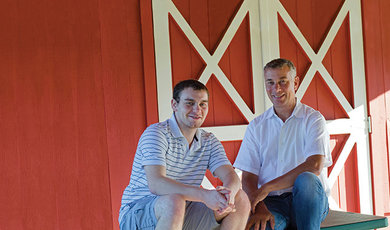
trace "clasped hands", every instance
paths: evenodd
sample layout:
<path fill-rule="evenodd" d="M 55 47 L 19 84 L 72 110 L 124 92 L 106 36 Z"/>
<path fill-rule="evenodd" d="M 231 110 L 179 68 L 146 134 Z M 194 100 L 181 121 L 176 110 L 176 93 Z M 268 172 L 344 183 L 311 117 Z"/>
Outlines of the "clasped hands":
<path fill-rule="evenodd" d="M 234 203 L 235 194 L 233 195 L 231 190 L 228 188 L 222 186 L 218 186 L 215 190 L 208 190 L 208 192 L 206 195 L 205 200 L 205 204 L 211 209 L 216 211 L 218 215 L 222 215 L 227 213 L 234 212 L 236 211 Z"/>

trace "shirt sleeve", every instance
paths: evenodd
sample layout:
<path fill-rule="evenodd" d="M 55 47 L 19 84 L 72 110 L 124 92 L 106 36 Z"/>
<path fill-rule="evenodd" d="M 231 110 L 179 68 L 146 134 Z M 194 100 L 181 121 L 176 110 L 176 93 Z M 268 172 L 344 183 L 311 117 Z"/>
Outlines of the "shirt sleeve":
<path fill-rule="evenodd" d="M 223 165 L 231 165 L 231 164 L 227 157 L 223 146 L 219 140 L 211 133 L 210 134 L 209 140 L 210 142 L 210 158 L 208 166 L 208 168 L 214 175 L 214 171 L 219 167 Z"/>
<path fill-rule="evenodd" d="M 314 114 L 309 120 L 307 129 L 306 142 L 304 151 L 307 158 L 308 157 L 314 155 L 325 155 L 324 167 L 329 167 L 332 163 L 331 155 L 330 150 L 329 143 L 330 137 L 328 132 L 326 128 L 326 122 L 323 116 L 318 112 Z"/>
<path fill-rule="evenodd" d="M 258 174 L 260 170 L 261 162 L 259 152 L 259 143 L 257 135 L 255 131 L 255 125 L 254 123 L 250 123 L 247 128 L 245 135 L 240 147 L 237 157 L 233 166 L 241 170 L 252 173 L 258 175 Z"/>
<path fill-rule="evenodd" d="M 166 153 L 168 148 L 168 144 L 167 140 L 165 136 L 158 128 L 154 126 L 149 126 L 144 132 L 141 136 L 138 147 L 141 154 L 141 158 L 142 166 L 149 165 L 159 165 L 166 166 Z"/>

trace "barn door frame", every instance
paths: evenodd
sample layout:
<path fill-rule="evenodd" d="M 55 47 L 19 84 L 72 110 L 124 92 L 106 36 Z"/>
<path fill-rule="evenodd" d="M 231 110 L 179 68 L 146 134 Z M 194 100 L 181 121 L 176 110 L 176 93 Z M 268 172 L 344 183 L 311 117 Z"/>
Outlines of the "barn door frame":
<path fill-rule="evenodd" d="M 315 53 L 279 0 L 244 0 L 227 29 L 214 53 L 210 54 L 171 0 L 152 0 L 154 44 L 155 50 L 156 77 L 158 108 L 158 116 L 160 121 L 167 119 L 171 114 L 170 102 L 172 89 L 172 73 L 169 22 L 169 15 L 173 18 L 206 65 L 198 80 L 206 84 L 213 73 L 233 102 L 249 122 L 272 105 L 265 93 L 262 66 L 269 61 L 280 56 L 279 47 L 278 14 L 285 23 L 310 60 L 311 64 L 297 92 L 297 96 L 300 100 L 305 93 L 317 70 L 347 114 L 349 118 L 327 120 L 327 126 L 331 134 L 350 134 L 328 178 L 331 187 L 334 185 L 354 145 L 356 144 L 358 167 L 360 209 L 362 213 L 372 214 L 373 208 L 368 130 L 369 126 L 367 111 L 363 43 L 361 9 L 360 0 L 345 0 L 338 14 L 324 40 L 319 51 Z M 218 64 L 242 22 L 247 14 L 249 14 L 251 61 L 258 64 L 252 66 L 252 74 L 254 102 L 254 113 L 250 109 L 221 69 Z M 324 66 L 322 62 L 344 20 L 349 15 L 352 72 L 353 86 L 354 108 L 348 101 Z M 246 129 L 247 125 L 222 126 L 208 127 L 204 129 L 212 132 L 222 141 L 242 140 Z M 203 185 L 211 185 L 206 178 Z"/>
<path fill-rule="evenodd" d="M 262 47 L 263 63 L 266 63 L 276 57 L 280 57 L 278 26 L 278 14 L 285 23 L 300 46 L 310 60 L 311 64 L 297 92 L 297 97 L 301 100 L 314 77 L 317 71 L 323 79 L 349 117 L 341 119 L 327 120 L 327 127 L 331 134 L 349 134 L 349 137 L 344 146 L 329 176 L 328 181 L 331 187 L 334 185 L 353 147 L 356 143 L 357 154 L 359 189 L 360 209 L 362 213 L 373 214 L 373 208 L 369 144 L 369 135 L 370 123 L 367 113 L 367 108 L 363 42 L 361 7 L 360 0 L 345 0 L 323 42 L 318 52 L 316 54 L 288 13 L 279 0 L 258 0 L 261 7 L 260 17 L 262 31 L 268 31 L 268 33 L 262 33 Z M 348 101 L 330 74 L 324 66 L 322 62 L 337 34 L 337 33 L 349 13 L 349 24 L 353 90 L 354 108 Z M 271 102 L 266 99 L 266 106 L 270 108 Z"/>

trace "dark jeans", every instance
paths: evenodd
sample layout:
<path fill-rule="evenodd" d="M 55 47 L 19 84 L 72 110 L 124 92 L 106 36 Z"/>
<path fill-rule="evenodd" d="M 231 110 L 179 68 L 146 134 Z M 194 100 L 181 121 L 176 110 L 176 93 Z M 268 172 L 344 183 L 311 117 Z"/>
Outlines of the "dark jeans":
<path fill-rule="evenodd" d="M 285 193 L 279 196 L 268 196 L 264 201 L 267 207 L 272 213 L 275 219 L 275 230 L 293 229 L 304 230 L 319 230 L 321 222 L 324 220 L 328 213 L 329 209 L 328 200 L 319 178 L 315 174 L 308 172 L 304 172 L 298 176 L 294 184 L 292 193 Z M 267 225 L 267 230 L 271 230 L 269 223 Z"/>

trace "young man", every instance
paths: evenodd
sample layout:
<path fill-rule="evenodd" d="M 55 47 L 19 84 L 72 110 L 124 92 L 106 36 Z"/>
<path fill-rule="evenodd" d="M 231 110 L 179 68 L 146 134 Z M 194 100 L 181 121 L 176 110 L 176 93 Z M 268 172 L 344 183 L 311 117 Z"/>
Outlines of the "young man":
<path fill-rule="evenodd" d="M 122 230 L 139 229 L 179 230 L 183 229 L 194 230 L 205 230 L 218 228 L 223 229 L 244 229 L 250 210 L 250 204 L 246 193 L 240 189 L 241 183 L 225 154 L 222 144 L 218 141 L 214 135 L 199 128 L 206 118 L 208 111 L 208 90 L 203 84 L 195 80 L 187 80 L 179 83 L 175 86 L 171 103 L 173 114 L 171 118 L 165 121 L 151 125 L 144 132 L 139 141 L 133 165 L 130 182 L 123 194 L 119 218 L 120 227 Z M 207 168 L 222 181 L 223 185 L 218 187 L 214 190 L 208 190 L 200 187 Z"/>
<path fill-rule="evenodd" d="M 265 85 L 268 96 L 274 106 L 250 122 L 234 165 L 243 171 L 243 188 L 247 193 L 251 202 L 252 212 L 247 224 L 247 229 L 287 229 L 312 230 L 319 229 L 328 212 L 328 202 L 326 193 L 330 190 L 325 182 L 326 177 L 322 169 L 332 164 L 329 148 L 329 135 L 326 129 L 326 123 L 324 117 L 317 111 L 308 106 L 301 103 L 295 96 L 299 83 L 295 68 L 292 62 L 284 59 L 275 59 L 267 64 L 264 68 Z"/>

